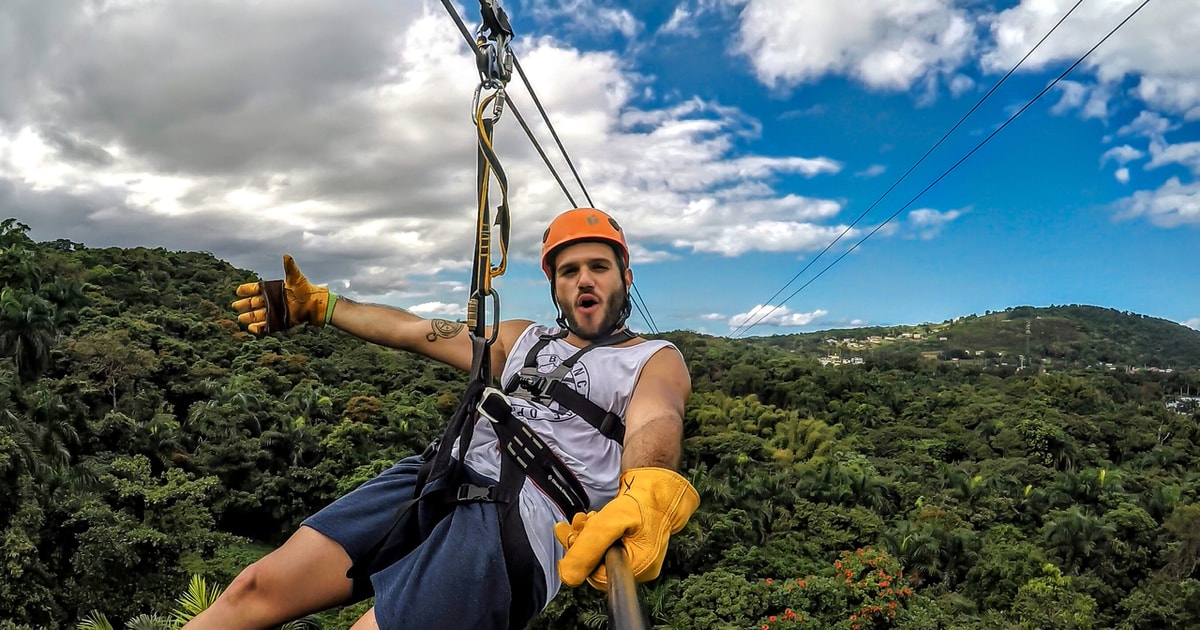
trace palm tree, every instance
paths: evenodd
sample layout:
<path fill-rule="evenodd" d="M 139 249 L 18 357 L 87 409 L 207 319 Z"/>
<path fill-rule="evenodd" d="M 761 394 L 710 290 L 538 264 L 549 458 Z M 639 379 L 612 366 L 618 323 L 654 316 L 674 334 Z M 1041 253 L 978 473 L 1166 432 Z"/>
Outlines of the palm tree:
<path fill-rule="evenodd" d="M 171 614 L 172 619 L 177 623 L 176 627 L 180 627 L 188 622 L 212 605 L 220 595 L 222 590 L 218 585 L 208 585 L 202 576 L 193 574 L 187 590 L 176 599 L 176 608 Z"/>
<path fill-rule="evenodd" d="M 940 545 L 930 525 L 919 527 L 908 520 L 897 523 L 895 529 L 884 532 L 881 537 L 884 545 L 892 555 L 900 561 L 906 572 L 911 575 L 919 582 L 936 578 L 941 575 L 940 560 Z"/>
<path fill-rule="evenodd" d="M 960 470 L 951 470 L 949 474 L 947 481 L 954 495 L 963 503 L 972 508 L 976 507 L 985 494 L 990 484 L 988 480 L 981 475 L 972 476 Z"/>
<path fill-rule="evenodd" d="M 887 484 L 871 471 L 861 470 L 854 470 L 846 474 L 846 478 L 850 492 L 857 504 L 867 507 L 877 512 L 882 513 L 886 512 L 890 506 Z"/>
<path fill-rule="evenodd" d="M 178 627 L 173 625 L 172 621 L 168 618 L 153 614 L 143 614 L 130 619 L 126 624 L 126 630 L 174 630 Z"/>
<path fill-rule="evenodd" d="M 23 414 L 16 413 L 6 406 L 0 409 L 0 436 L 6 436 L 13 446 L 9 448 L 15 448 L 15 459 L 18 475 L 23 471 L 29 474 L 36 474 L 39 468 L 44 465 L 33 437 L 34 427 Z"/>
<path fill-rule="evenodd" d="M 273 424 L 271 428 L 263 432 L 261 436 L 263 445 L 273 451 L 276 455 L 281 457 L 290 453 L 290 456 L 285 463 L 294 466 L 300 466 L 304 464 L 311 448 L 315 446 L 312 434 L 308 429 L 304 416 L 293 417 L 287 416 Z"/>
<path fill-rule="evenodd" d="M 104 614 L 98 611 L 92 611 L 81 621 L 77 625 L 77 630 L 115 630 L 111 623 Z"/>
<path fill-rule="evenodd" d="M 1051 546 L 1053 550 L 1063 558 L 1065 567 L 1068 571 L 1077 572 L 1093 556 L 1099 553 L 1110 543 L 1115 528 L 1098 518 L 1085 514 L 1080 508 L 1076 507 L 1069 510 L 1056 513 L 1056 517 L 1044 526 L 1044 538 Z"/>
<path fill-rule="evenodd" d="M 333 407 L 331 398 L 312 388 L 298 388 L 290 391 L 284 395 L 283 402 L 293 404 L 298 415 L 309 421 L 316 420 L 329 420 L 332 416 Z"/>
<path fill-rule="evenodd" d="M 947 587 L 953 589 L 979 559 L 977 537 L 973 531 L 960 528 L 945 532 L 940 541 L 938 548 L 938 561 L 942 572 L 943 582 Z"/>
<path fill-rule="evenodd" d="M 33 381 L 50 366 L 51 359 L 50 350 L 57 336 L 54 305 L 32 292 L 17 290 L 11 287 L 4 287 L 0 292 L 0 357 L 11 357 L 23 382 Z"/>
<path fill-rule="evenodd" d="M 81 283 L 57 277 L 53 282 L 42 284 L 40 294 L 56 306 L 55 317 L 55 325 L 60 331 L 75 322 L 79 309 L 89 304 L 90 300 L 83 291 L 84 287 Z"/>
<path fill-rule="evenodd" d="M 67 416 L 68 408 L 61 396 L 45 388 L 38 388 L 26 396 L 31 419 L 36 426 L 35 437 L 39 449 L 49 460 L 49 464 L 56 467 L 64 467 L 70 464 L 73 454 L 80 445 L 80 440 L 78 432 Z"/>
<path fill-rule="evenodd" d="M 1183 495 L 1180 485 L 1158 483 L 1150 488 L 1150 492 L 1141 495 L 1141 503 L 1152 518 L 1161 523 L 1180 501 Z"/>

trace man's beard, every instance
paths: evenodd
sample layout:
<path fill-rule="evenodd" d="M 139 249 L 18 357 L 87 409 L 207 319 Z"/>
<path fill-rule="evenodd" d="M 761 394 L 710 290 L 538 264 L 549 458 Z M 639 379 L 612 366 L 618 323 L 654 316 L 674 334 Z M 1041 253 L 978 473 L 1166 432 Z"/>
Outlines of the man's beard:
<path fill-rule="evenodd" d="M 573 305 L 563 304 L 560 300 L 559 307 L 567 322 L 569 329 L 578 337 L 587 341 L 595 341 L 615 332 L 615 327 L 621 319 L 628 296 L 626 292 L 621 292 L 605 303 L 603 317 L 599 325 L 594 329 L 589 330 L 584 328 L 575 316 L 576 311 Z"/>

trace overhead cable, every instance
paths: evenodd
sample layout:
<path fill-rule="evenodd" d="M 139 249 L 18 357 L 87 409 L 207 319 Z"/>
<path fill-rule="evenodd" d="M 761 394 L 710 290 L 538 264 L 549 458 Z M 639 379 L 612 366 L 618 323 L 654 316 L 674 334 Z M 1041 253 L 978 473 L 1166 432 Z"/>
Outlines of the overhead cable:
<path fill-rule="evenodd" d="M 523 69 L 518 58 L 514 54 L 513 59 L 516 70 L 546 124 L 560 151 L 564 157 L 582 192 L 590 207 L 595 206 L 583 182 L 558 134 L 550 120 L 548 115 L 537 96 Z"/>
<path fill-rule="evenodd" d="M 594 203 L 546 111 L 531 84 L 518 59 L 515 54 L 511 57 L 521 79 L 575 178 L 589 206 L 594 207 Z M 578 206 L 530 128 L 520 114 L 512 100 L 506 95 L 505 99 L 529 139 L 558 183 L 569 203 L 574 207 Z M 480 55 L 480 50 L 467 27 L 449 0 L 442 0 L 443 5 L 454 21 L 458 29 L 476 56 Z M 634 284 L 630 300 L 633 306 L 655 334 L 660 333 L 640 293 Z"/>
<path fill-rule="evenodd" d="M 947 131 L 915 162 L 852 222 L 764 303 L 765 313 L 758 318 L 748 317 L 730 335 L 735 336 L 742 330 L 755 326 L 779 308 L 770 303 L 802 275 L 864 218 L 920 165 L 935 150 L 977 110 L 1037 49 L 1073 12 L 1084 0 L 1078 0 L 1039 41 L 1001 78 Z"/>
<path fill-rule="evenodd" d="M 567 150 L 551 121 L 545 108 L 542 104 L 522 67 L 518 58 L 513 56 L 514 65 L 523 83 L 572 173 L 589 206 L 595 206 Z M 570 193 L 529 127 L 518 113 L 516 116 L 529 139 L 558 183 L 572 207 L 578 207 Z M 628 294 L 632 305 L 655 335 L 660 332 L 636 285 L 632 285 L 632 293 Z M 512 99 L 508 101 L 512 106 Z M 516 112 L 515 107 L 511 108 Z"/>
<path fill-rule="evenodd" d="M 770 303 L 802 275 L 864 218 L 888 195 L 914 171 L 935 150 L 956 130 L 992 95 L 1073 12 L 1084 0 L 1078 0 L 1039 41 L 1001 78 L 947 131 L 931 147 L 876 199 L 849 225 L 767 300 L 762 304 L 769 309 L 761 317 L 751 323 L 754 318 L 749 316 L 730 335 L 735 336 L 744 329 L 754 327 L 778 308 Z"/>
<path fill-rule="evenodd" d="M 579 207 L 568 190 L 566 185 L 549 159 L 547 155 L 535 137 L 514 103 L 511 99 L 508 100 L 509 107 L 513 112 L 523 130 L 550 172 L 559 185 L 561 190 L 568 200 L 572 207 Z"/>
<path fill-rule="evenodd" d="M 844 258 L 900 214 L 941 181 L 1023 113 L 1079 65 L 1141 10 L 1151 0 L 1145 0 L 1115 27 L 1043 89 L 968 152 L 896 211 L 818 273 L 790 294 L 781 302 L 780 307 L 789 301 L 805 288 Z M 744 327 L 744 332 L 749 330 L 760 323 L 780 306 L 773 306 L 767 313 L 757 319 L 753 324 Z"/>

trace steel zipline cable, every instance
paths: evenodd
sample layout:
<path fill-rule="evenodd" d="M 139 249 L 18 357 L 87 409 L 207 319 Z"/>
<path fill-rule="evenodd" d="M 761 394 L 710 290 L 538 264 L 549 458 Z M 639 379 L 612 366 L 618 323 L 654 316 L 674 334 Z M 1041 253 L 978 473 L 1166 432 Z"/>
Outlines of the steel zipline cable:
<path fill-rule="evenodd" d="M 785 304 L 853 251 L 914 203 L 981 148 L 1036 102 L 1087 58 L 1148 4 L 1151 0 L 1145 0 L 1109 32 L 1058 76 L 968 152 L 907 202 L 828 265 L 785 298 L 780 304 Z M 746 332 L 763 321 L 764 315 L 750 325 L 745 327 Z"/>
<path fill-rule="evenodd" d="M 559 135 L 553 125 L 546 110 L 538 97 L 517 57 L 514 53 L 511 58 L 521 80 L 529 94 L 572 173 L 589 206 L 594 207 L 594 203 Z M 504 93 L 503 101 L 514 114 L 523 130 L 573 208 L 578 206 L 567 187 L 539 142 L 512 100 Z M 656 335 L 660 332 L 635 283 L 628 296 L 632 305 L 649 327 Z M 449 0 L 442 0 L 443 5 L 454 21 L 458 29 L 473 52 L 478 56 L 480 52 L 479 48 L 466 25 Z"/>
<path fill-rule="evenodd" d="M 918 167 L 992 95 L 1046 40 L 1084 1 L 1078 1 L 1064 14 L 1050 30 L 1046 32 L 1012 68 L 1002 77 L 946 132 L 917 160 L 834 239 L 806 264 L 767 300 L 763 303 L 765 312 L 761 314 L 756 313 L 749 316 L 731 333 L 730 337 L 736 337 L 742 330 L 749 330 L 763 321 L 783 305 L 771 306 L 771 302 L 801 276 L 860 222 Z"/>
<path fill-rule="evenodd" d="M 518 58 L 514 55 L 513 60 L 519 76 L 534 103 L 573 175 L 589 206 L 595 206 L 571 158 L 523 69 Z M 577 206 L 567 187 L 531 130 L 519 113 L 513 101 L 509 98 L 508 102 L 522 128 L 552 174 L 569 202 L 573 207 Z M 629 298 L 635 309 L 655 334 L 660 334 L 649 309 L 634 282 Z"/>

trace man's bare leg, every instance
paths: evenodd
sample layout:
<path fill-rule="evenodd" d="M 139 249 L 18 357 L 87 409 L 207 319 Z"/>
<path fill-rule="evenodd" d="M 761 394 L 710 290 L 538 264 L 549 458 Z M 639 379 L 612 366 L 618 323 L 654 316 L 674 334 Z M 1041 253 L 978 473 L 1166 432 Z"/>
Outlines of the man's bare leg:
<path fill-rule="evenodd" d="M 352 581 L 345 576 L 351 565 L 350 558 L 339 544 L 313 529 L 302 525 L 282 546 L 242 571 L 212 606 L 183 627 L 187 630 L 246 630 L 265 629 L 346 602 L 352 594 Z"/>
<path fill-rule="evenodd" d="M 374 607 L 371 607 L 349 630 L 379 630 L 375 615 Z"/>

